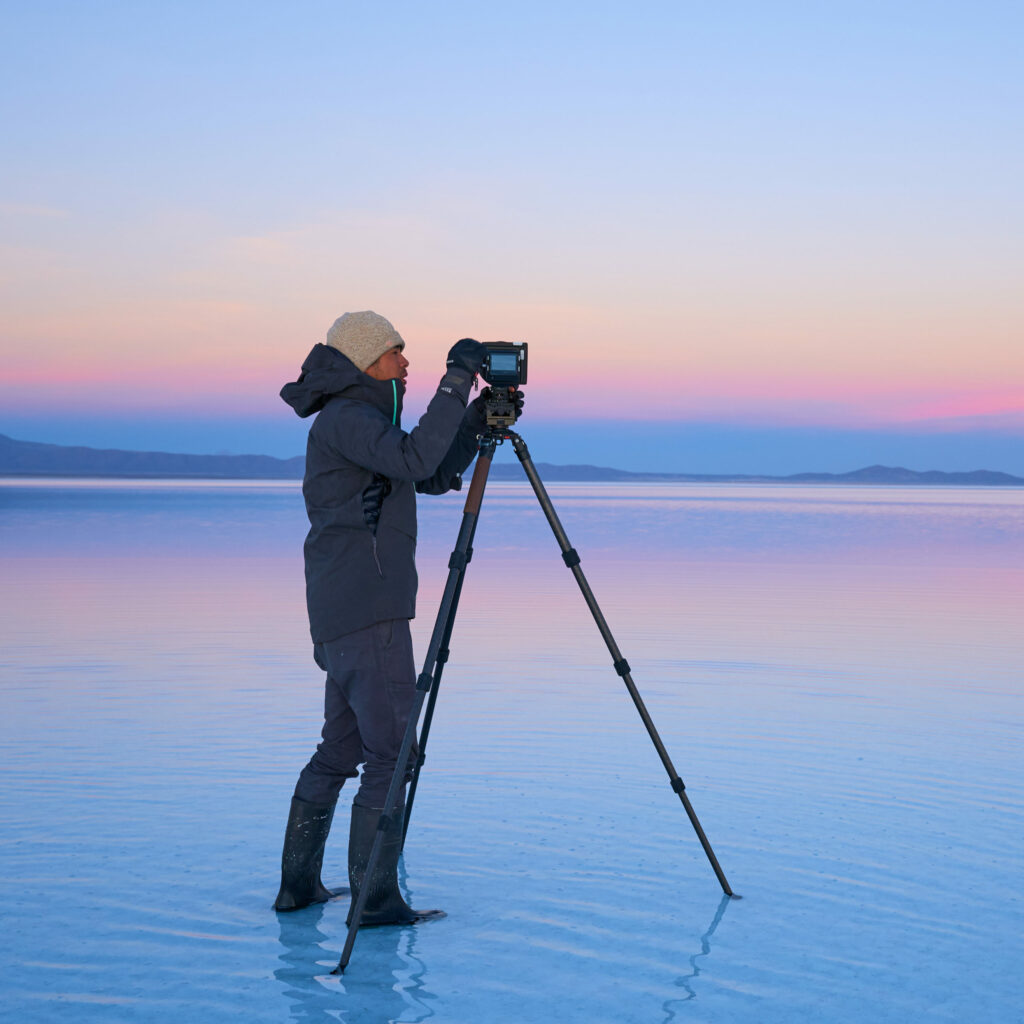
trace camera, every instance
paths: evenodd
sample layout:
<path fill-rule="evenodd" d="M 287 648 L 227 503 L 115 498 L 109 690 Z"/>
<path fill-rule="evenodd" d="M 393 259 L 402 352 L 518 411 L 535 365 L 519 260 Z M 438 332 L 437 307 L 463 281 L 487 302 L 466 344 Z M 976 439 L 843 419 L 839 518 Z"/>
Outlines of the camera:
<path fill-rule="evenodd" d="M 479 375 L 490 385 L 486 394 L 484 412 L 489 430 L 504 430 L 515 425 L 517 408 L 515 395 L 519 386 L 527 382 L 527 342 L 483 342 L 486 353 Z"/>
<path fill-rule="evenodd" d="M 510 387 L 517 388 L 527 382 L 527 343 L 517 342 L 494 341 L 483 343 L 486 353 L 480 372 L 481 377 L 489 384 L 495 387 Z"/>

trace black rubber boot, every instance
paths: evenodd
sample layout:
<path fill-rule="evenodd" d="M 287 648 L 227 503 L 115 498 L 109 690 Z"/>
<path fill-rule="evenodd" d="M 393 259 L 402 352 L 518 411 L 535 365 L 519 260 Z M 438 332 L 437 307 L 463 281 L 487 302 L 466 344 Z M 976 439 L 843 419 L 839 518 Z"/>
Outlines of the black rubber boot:
<path fill-rule="evenodd" d="M 379 859 L 372 880 L 360 927 L 409 924 L 446 916 L 442 910 L 416 911 L 407 905 L 398 888 L 397 867 L 402 845 L 402 822 L 403 810 L 394 811 L 392 826 L 385 832 Z M 382 809 L 366 808 L 353 802 L 349 844 L 349 876 L 352 902 L 346 924 L 351 925 L 351 915 L 364 881 L 365 870 L 375 838 Z"/>
<path fill-rule="evenodd" d="M 344 890 L 332 891 L 323 885 L 320 877 L 325 845 L 330 830 L 336 804 L 318 805 L 292 797 L 282 855 L 282 878 L 280 890 L 273 907 L 279 912 L 295 910 L 330 899 Z"/>

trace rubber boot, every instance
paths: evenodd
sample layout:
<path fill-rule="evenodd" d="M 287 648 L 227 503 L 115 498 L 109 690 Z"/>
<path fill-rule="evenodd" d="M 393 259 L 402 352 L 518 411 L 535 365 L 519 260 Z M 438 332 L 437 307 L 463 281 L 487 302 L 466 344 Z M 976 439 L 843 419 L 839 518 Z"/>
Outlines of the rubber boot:
<path fill-rule="evenodd" d="M 326 889 L 320 878 L 325 844 L 330 830 L 336 804 L 320 805 L 292 797 L 282 855 L 282 877 L 280 890 L 273 907 L 279 912 L 295 910 L 328 900 L 339 893 Z"/>
<path fill-rule="evenodd" d="M 370 890 L 359 927 L 410 924 L 446 916 L 442 910 L 416 911 L 407 905 L 398 888 L 397 867 L 402 845 L 402 822 L 403 810 L 394 812 L 391 826 L 385 831 L 376 870 L 369 884 Z M 357 902 L 375 837 L 382 809 L 366 808 L 353 802 L 349 844 L 349 876 L 352 901 L 346 923 L 351 926 L 352 909 Z"/>

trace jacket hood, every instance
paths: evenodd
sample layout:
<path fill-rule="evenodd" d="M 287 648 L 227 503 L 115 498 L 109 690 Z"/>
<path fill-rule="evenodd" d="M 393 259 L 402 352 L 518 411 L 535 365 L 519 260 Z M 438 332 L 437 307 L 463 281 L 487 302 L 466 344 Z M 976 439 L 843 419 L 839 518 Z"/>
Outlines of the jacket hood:
<path fill-rule="evenodd" d="M 330 399 L 339 396 L 369 404 L 380 409 L 396 423 L 400 421 L 405 385 L 403 380 L 379 381 L 362 372 L 342 353 L 330 346 L 321 343 L 314 346 L 303 363 L 298 380 L 284 385 L 279 395 L 303 419 L 319 412 Z"/>

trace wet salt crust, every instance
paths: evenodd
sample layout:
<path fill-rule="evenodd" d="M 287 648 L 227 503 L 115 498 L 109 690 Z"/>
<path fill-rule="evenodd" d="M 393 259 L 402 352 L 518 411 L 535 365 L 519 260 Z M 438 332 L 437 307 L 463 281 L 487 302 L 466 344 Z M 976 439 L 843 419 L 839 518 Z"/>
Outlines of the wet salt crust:
<path fill-rule="evenodd" d="M 1021 1021 L 1022 709 L 1019 679 L 1024 643 L 1024 493 L 1018 490 L 557 485 L 550 493 L 727 876 L 744 900 L 726 902 L 527 485 L 489 486 L 405 856 L 403 883 L 412 904 L 446 908 L 449 918 L 424 927 L 361 932 L 346 976 L 331 976 L 345 937 L 345 901 L 279 917 L 270 910 L 290 789 L 317 736 L 321 678 L 309 655 L 302 592 L 303 511 L 296 485 L 6 484 L 0 485 L 0 551 L 3 561 L 0 879 L 2 904 L 0 1004 L 8 1021 L 579 1021 L 584 1022 Z M 421 602 L 414 635 L 422 657 L 461 514 L 461 495 L 421 501 Z M 326 857 L 326 882 L 344 882 L 348 788 Z"/>

